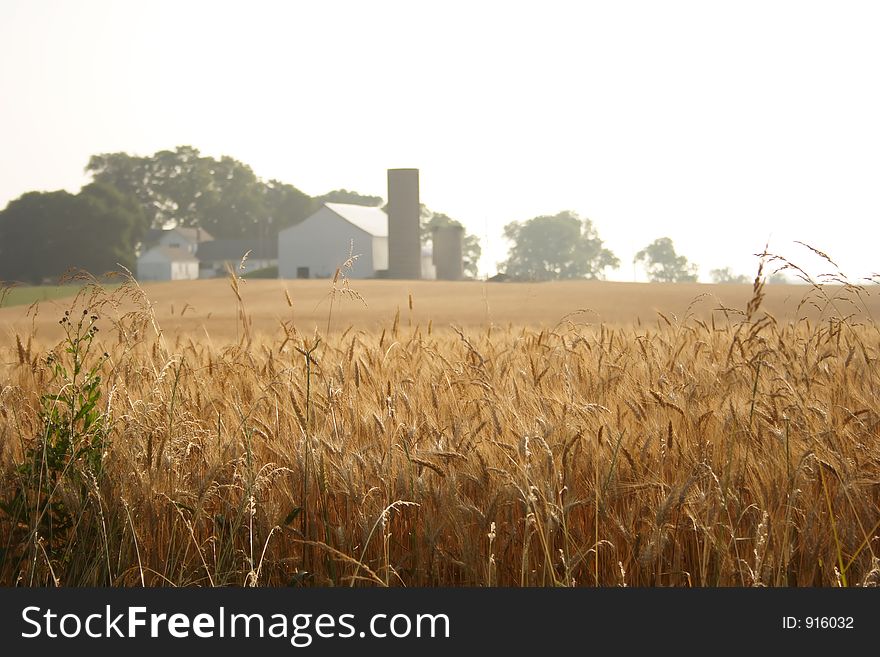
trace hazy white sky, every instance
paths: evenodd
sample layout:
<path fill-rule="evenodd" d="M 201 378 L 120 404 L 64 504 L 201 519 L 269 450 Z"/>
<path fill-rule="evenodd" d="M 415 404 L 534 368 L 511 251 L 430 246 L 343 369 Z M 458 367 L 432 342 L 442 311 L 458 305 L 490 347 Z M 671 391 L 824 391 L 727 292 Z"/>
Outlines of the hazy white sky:
<path fill-rule="evenodd" d="M 715 266 L 753 275 L 762 245 L 807 263 L 808 259 L 792 240 L 804 240 L 826 251 L 854 278 L 880 271 L 877 257 L 880 229 L 880 2 L 751 2 L 477 2 L 296 1 L 263 2 L 0 0 L 0 208 L 27 190 L 78 189 L 86 180 L 82 171 L 92 153 L 122 151 L 141 155 L 187 143 L 212 156 L 228 154 L 251 165 L 259 177 L 284 180 L 313 195 L 342 187 L 385 197 L 387 167 L 419 167 L 422 202 L 461 221 L 484 241 L 483 271 L 491 274 L 507 252 L 501 233 L 505 223 L 569 209 L 593 220 L 603 238 L 624 264 L 611 278 L 633 280 L 632 255 L 658 236 L 671 236 L 679 252 L 700 264 L 702 281 Z"/>

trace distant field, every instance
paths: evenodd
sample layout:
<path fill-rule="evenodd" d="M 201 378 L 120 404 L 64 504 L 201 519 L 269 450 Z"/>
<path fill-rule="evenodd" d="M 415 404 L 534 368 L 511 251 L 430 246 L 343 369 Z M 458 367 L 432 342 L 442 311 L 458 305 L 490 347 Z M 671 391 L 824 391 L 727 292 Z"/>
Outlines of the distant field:
<path fill-rule="evenodd" d="M 250 280 L 240 284 L 243 306 L 255 333 L 272 335 L 281 332 L 281 322 L 292 322 L 299 331 L 326 330 L 329 316 L 331 331 L 342 331 L 350 327 L 370 331 L 393 323 L 396 313 L 401 327 L 443 329 L 455 325 L 464 327 L 493 326 L 552 327 L 563 321 L 597 325 L 656 325 L 662 313 L 672 321 L 690 314 L 705 321 L 724 319 L 722 307 L 743 310 L 752 294 L 752 285 L 664 284 L 609 282 L 498 283 L 472 282 L 386 281 L 353 281 L 351 286 L 364 301 L 337 294 L 330 316 L 330 282 L 326 280 Z M 212 280 L 144 284 L 143 290 L 152 305 L 158 325 L 169 335 L 194 334 L 220 341 L 235 338 L 241 330 L 238 301 L 227 280 Z M 10 335 L 10 331 L 29 334 L 35 327 L 37 340 L 55 340 L 62 336 L 57 321 L 74 300 L 59 297 L 73 289 L 50 288 L 17 288 L 0 310 L 0 335 Z M 778 319 L 793 319 L 797 314 L 818 315 L 810 305 L 797 309 L 811 289 L 807 286 L 777 285 L 767 286 L 762 307 Z M 28 316 L 25 304 L 45 296 L 35 317 Z M 877 297 L 869 297 L 866 307 L 873 317 L 880 313 Z M 844 316 L 855 311 L 848 303 L 840 301 L 837 311 Z M 825 288 L 831 296 L 843 296 L 842 288 Z"/>
<path fill-rule="evenodd" d="M 83 286 L 75 285 L 53 286 L 19 286 L 10 288 L 5 294 L 0 291 L 0 307 L 4 308 L 22 305 L 28 305 L 36 301 L 44 301 L 74 296 Z"/>

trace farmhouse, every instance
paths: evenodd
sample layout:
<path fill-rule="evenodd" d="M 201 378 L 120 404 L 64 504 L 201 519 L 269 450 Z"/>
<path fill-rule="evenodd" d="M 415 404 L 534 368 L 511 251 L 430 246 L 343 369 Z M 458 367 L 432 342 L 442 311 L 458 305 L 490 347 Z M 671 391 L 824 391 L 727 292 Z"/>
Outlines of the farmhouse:
<path fill-rule="evenodd" d="M 150 230 L 145 241 L 148 246 L 163 246 L 173 248 L 179 248 L 184 250 L 191 254 L 195 255 L 200 247 L 203 243 L 213 241 L 213 236 L 206 230 L 199 228 L 176 227 L 171 229 L 156 229 Z"/>
<path fill-rule="evenodd" d="M 137 280 L 144 281 L 192 280 L 199 278 L 199 260 L 185 248 L 164 246 L 155 246 L 144 253 L 137 259 Z"/>
<path fill-rule="evenodd" d="M 175 280 L 190 280 L 199 278 L 199 262 L 197 254 L 202 246 L 213 241 L 213 237 L 205 229 L 176 227 L 171 229 L 154 229 L 149 231 L 145 240 L 146 250 L 139 255 L 137 261 L 137 279 L 144 281 Z"/>

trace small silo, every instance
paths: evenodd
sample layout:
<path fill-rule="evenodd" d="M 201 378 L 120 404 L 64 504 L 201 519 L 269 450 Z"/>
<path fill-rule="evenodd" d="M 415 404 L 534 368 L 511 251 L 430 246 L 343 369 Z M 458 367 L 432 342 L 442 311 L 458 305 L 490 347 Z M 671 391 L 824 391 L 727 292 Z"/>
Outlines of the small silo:
<path fill-rule="evenodd" d="M 435 228 L 432 233 L 433 247 L 433 257 L 436 268 L 436 279 L 441 280 L 460 280 L 464 278 L 463 252 L 464 227 L 456 223 Z"/>
<path fill-rule="evenodd" d="M 419 196 L 419 169 L 388 169 L 388 261 L 389 277 L 397 279 L 421 279 L 420 207 Z"/>

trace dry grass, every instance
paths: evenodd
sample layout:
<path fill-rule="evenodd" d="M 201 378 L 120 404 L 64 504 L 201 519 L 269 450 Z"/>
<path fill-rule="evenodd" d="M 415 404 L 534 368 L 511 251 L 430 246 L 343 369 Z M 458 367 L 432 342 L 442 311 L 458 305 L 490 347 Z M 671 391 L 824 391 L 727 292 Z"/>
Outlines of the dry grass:
<path fill-rule="evenodd" d="M 643 325 L 614 326 L 583 313 L 560 317 L 584 304 L 569 293 L 590 285 L 532 285 L 521 322 L 501 310 L 505 286 L 462 285 L 433 312 L 431 294 L 447 294 L 443 284 L 354 284 L 370 305 L 373 290 L 383 286 L 403 296 L 399 314 L 386 304 L 359 330 L 350 323 L 363 304 L 335 302 L 329 335 L 327 308 L 311 312 L 328 283 L 289 284 L 289 305 L 279 283 L 249 281 L 224 300 L 231 327 L 209 335 L 187 324 L 191 311 L 176 310 L 177 330 L 168 329 L 161 309 L 163 285 L 142 291 L 128 283 L 110 294 L 94 288 L 77 300 L 71 318 L 86 304 L 102 332 L 73 351 L 51 350 L 70 376 L 57 376 L 29 327 L 0 349 L 0 458 L 6 514 L 0 515 L 0 582 L 32 585 L 374 585 L 828 586 L 869 584 L 878 577 L 877 540 L 880 517 L 880 332 L 869 316 L 875 302 L 868 290 L 836 280 L 837 287 L 784 288 L 786 297 L 798 296 L 785 322 L 766 312 L 775 289 L 756 283 L 724 312 L 684 307 Z M 47 430 L 47 412 L 68 392 L 76 405 L 91 366 L 100 377 L 98 413 L 66 416 Z M 53 469 L 47 465 L 47 436 L 73 435 L 67 460 Z M 208 307 L 214 284 L 192 284 L 194 306 Z M 275 300 L 267 326 L 254 330 L 265 312 L 261 294 Z M 690 287 L 657 287 L 652 292 L 696 296 Z M 38 339 L 51 336 L 41 311 Z M 371 324 L 391 309 L 397 314 L 378 327 Z M 10 504 L 14 490 L 28 503 Z M 608 305 L 626 305 L 609 292 Z M 456 329 L 436 330 L 451 319 Z M 36 465 L 26 474 L 27 453 Z"/>

